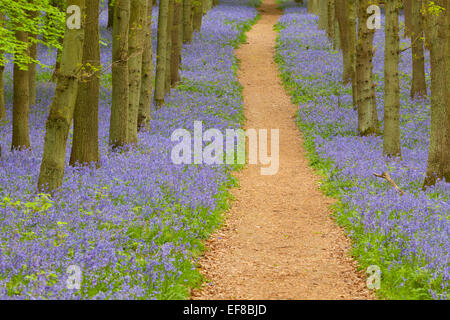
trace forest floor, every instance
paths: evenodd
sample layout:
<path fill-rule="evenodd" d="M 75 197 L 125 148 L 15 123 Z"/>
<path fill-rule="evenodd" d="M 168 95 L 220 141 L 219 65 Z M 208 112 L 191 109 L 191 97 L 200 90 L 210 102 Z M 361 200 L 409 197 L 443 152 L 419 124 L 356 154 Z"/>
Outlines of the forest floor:
<path fill-rule="evenodd" d="M 247 42 L 235 52 L 240 61 L 239 80 L 243 87 L 246 120 L 245 129 L 279 129 L 280 139 L 279 172 L 272 176 L 263 176 L 260 172 L 260 166 L 249 165 L 235 174 L 241 185 L 231 192 L 235 198 L 222 229 L 213 234 L 206 244 L 207 249 L 198 262 L 201 271 L 208 280 L 203 287 L 192 292 L 192 299 L 372 299 L 373 295 L 366 287 L 364 274 L 356 269 L 356 263 L 350 255 L 351 242 L 332 218 L 329 206 L 335 201 L 323 195 L 319 189 L 319 178 L 309 166 L 301 135 L 295 122 L 295 114 L 297 107 L 290 102 L 290 97 L 283 88 L 274 58 L 277 33 L 273 28 L 282 13 L 274 0 L 264 0 L 259 10 L 262 17 L 247 34 Z"/>

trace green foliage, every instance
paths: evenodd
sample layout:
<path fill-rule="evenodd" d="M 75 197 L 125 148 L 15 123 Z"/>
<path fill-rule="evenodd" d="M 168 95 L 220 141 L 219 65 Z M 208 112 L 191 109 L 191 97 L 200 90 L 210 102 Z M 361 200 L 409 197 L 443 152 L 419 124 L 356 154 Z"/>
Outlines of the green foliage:
<path fill-rule="evenodd" d="M 36 63 L 46 68 L 40 61 L 31 59 L 28 52 L 31 43 L 39 43 L 51 48 L 61 48 L 59 40 L 63 35 L 64 30 L 65 14 L 61 9 L 51 3 L 55 1 L 47 0 L 36 0 L 32 1 L 26 0 L 0 0 L 0 11 L 5 20 L 0 20 L 0 52 L 6 53 L 14 56 L 14 61 L 18 64 L 21 69 L 27 69 L 28 63 Z M 26 32 L 30 35 L 40 35 L 37 37 L 29 37 L 29 43 L 17 40 L 15 34 L 18 31 Z M 10 61 L 8 55 L 2 54 L 0 57 L 0 65 L 4 65 Z M 60 8 L 63 1 L 60 1 Z"/>

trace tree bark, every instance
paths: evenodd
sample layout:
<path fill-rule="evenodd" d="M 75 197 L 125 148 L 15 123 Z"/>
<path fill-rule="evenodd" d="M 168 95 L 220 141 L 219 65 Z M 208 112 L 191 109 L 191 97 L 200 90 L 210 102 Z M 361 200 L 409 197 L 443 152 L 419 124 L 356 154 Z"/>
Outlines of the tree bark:
<path fill-rule="evenodd" d="M 182 0 L 174 0 L 173 30 L 172 31 L 172 47 L 173 45 L 171 60 L 171 86 L 173 87 L 179 82 L 180 78 L 179 73 L 179 69 L 181 60 L 182 40 L 182 36 L 183 32 L 182 27 L 182 14 L 183 16 L 182 9 Z"/>
<path fill-rule="evenodd" d="M 423 0 L 415 0 L 411 2 L 411 30 L 412 64 L 412 76 L 411 97 L 413 98 L 417 96 L 424 96 L 427 94 L 427 90 L 425 77 L 424 46 L 423 35 L 424 37 L 423 28 L 423 18 L 421 12 Z"/>
<path fill-rule="evenodd" d="M 190 42 L 192 39 L 193 34 L 192 15 L 192 7 L 191 0 L 183 0 L 183 40 L 186 44 L 186 42 Z"/>
<path fill-rule="evenodd" d="M 358 130 L 360 135 L 363 136 L 379 133 L 379 127 L 376 107 L 375 88 L 373 77 L 373 66 L 372 62 L 373 58 L 373 41 L 375 30 L 368 29 L 366 23 L 358 23 L 358 30 L 357 52 L 356 61 L 357 95 L 358 117 Z M 362 0 L 359 2 L 358 15 L 358 20 L 366 22 L 369 17 L 367 10 L 370 4 L 373 4 L 374 0 Z"/>
<path fill-rule="evenodd" d="M 172 72 L 171 68 L 173 63 L 171 62 L 174 48 L 174 42 L 177 40 L 173 39 L 174 17 L 174 4 L 175 0 L 169 0 L 168 22 L 167 27 L 167 48 L 166 63 L 165 94 L 169 93 L 171 89 L 171 80 Z"/>
<path fill-rule="evenodd" d="M 138 115 L 141 89 L 142 71 L 142 58 L 144 47 L 144 26 L 146 11 L 146 0 L 131 0 L 131 9 L 129 31 L 129 97 L 128 120 L 128 143 L 133 144 L 137 144 L 137 139 Z"/>
<path fill-rule="evenodd" d="M 401 156 L 400 131 L 400 101 L 399 64 L 400 38 L 399 37 L 399 10 L 400 4 L 399 0 L 386 1 L 385 8 L 386 13 L 385 34 L 385 66 L 384 64 L 385 74 L 384 117 L 384 129 L 383 154 L 390 156 Z"/>
<path fill-rule="evenodd" d="M 73 126 L 73 139 L 70 160 L 72 166 L 78 163 L 82 165 L 86 165 L 93 162 L 98 163 L 99 159 L 98 134 L 98 113 L 101 65 L 100 64 L 99 23 L 99 0 L 86 0 L 86 14 L 85 37 L 83 47 L 83 54 L 82 61 L 85 75 L 79 83 L 77 97 L 74 111 Z"/>
<path fill-rule="evenodd" d="M 203 5 L 201 0 L 192 0 L 193 10 L 193 30 L 199 32 L 201 29 L 203 13 Z"/>
<path fill-rule="evenodd" d="M 426 39 L 427 45 L 430 50 L 431 70 L 431 118 L 430 141 L 426 177 L 424 181 L 424 188 L 435 184 L 438 179 L 445 179 L 448 183 L 450 180 L 450 96 L 449 92 L 450 88 L 448 71 L 450 70 L 449 45 L 449 16 L 448 11 L 450 8 L 447 0 L 435 0 L 434 3 L 442 8 L 447 9 L 437 14 L 426 12 Z M 430 1 L 426 0 L 427 8 Z"/>
<path fill-rule="evenodd" d="M 113 63 L 112 68 L 112 101 L 110 125 L 109 138 L 109 144 L 114 149 L 125 146 L 128 142 L 127 135 L 129 98 L 129 65 L 128 42 L 129 28 L 130 6 L 130 0 L 114 0 L 114 7 L 113 39 L 112 58 Z"/>
<path fill-rule="evenodd" d="M 38 183 L 38 188 L 42 191 L 47 190 L 51 192 L 55 190 L 62 185 L 64 173 L 66 148 L 69 131 L 72 122 L 77 96 L 80 71 L 80 66 L 82 65 L 85 25 L 85 0 L 67 0 L 67 6 L 76 5 L 80 7 L 82 11 L 80 29 L 66 29 L 64 37 L 64 42 L 61 59 L 61 67 L 60 72 L 57 77 L 56 91 L 50 108 L 50 112 L 46 124 L 46 129 L 43 156 Z"/>
<path fill-rule="evenodd" d="M 153 86 L 153 74 L 154 72 L 152 48 L 152 20 L 153 0 L 147 0 L 147 13 L 145 19 L 144 51 L 142 57 L 142 70 L 141 87 L 138 118 L 138 130 L 148 128 L 150 117 L 150 110 L 152 102 Z"/>
<path fill-rule="evenodd" d="M 351 76 L 352 90 L 353 106 L 356 111 L 357 108 L 357 95 L 358 89 L 357 89 L 356 66 L 356 21 L 357 17 L 355 3 L 353 0 L 346 0 L 346 6 L 348 13 L 348 38 L 349 56 L 351 67 Z"/>
<path fill-rule="evenodd" d="M 155 101 L 157 108 L 164 104 L 165 92 L 166 67 L 167 43 L 167 30 L 169 7 L 169 0 L 160 0 L 157 36 L 157 48 L 156 69 L 155 92 Z"/>
<path fill-rule="evenodd" d="M 113 0 L 108 0 L 108 16 L 107 27 L 108 29 L 112 29 L 113 28 L 114 16 L 114 8 L 113 3 L 112 5 Z"/>
<path fill-rule="evenodd" d="M 13 128 L 11 149 L 22 149 L 30 147 L 29 130 L 29 74 L 27 70 L 24 70 L 15 62 L 13 73 Z M 17 41 L 28 44 L 28 34 L 23 31 L 15 31 Z"/>
<path fill-rule="evenodd" d="M 328 0 L 318 0 L 319 2 L 319 29 L 326 30 L 327 30 L 328 22 Z"/>
<path fill-rule="evenodd" d="M 349 28 L 348 13 L 346 9 L 346 0 L 336 0 L 335 10 L 336 12 L 336 18 L 338 22 L 339 30 L 340 42 L 343 55 L 343 83 L 346 84 L 351 83 L 353 68 L 351 61 L 349 43 L 349 35 L 350 31 Z"/>
<path fill-rule="evenodd" d="M 4 70 L 4 66 L 0 63 L 0 121 L 5 120 L 6 118 L 5 100 L 4 93 L 4 81 L 3 76 Z M 3 21 L 4 17 L 0 11 L 0 25 L 2 25 L 4 20 Z M 0 62 L 3 54 L 3 53 L 0 49 Z"/>
<path fill-rule="evenodd" d="M 404 14 L 405 22 L 405 26 L 404 37 L 410 37 L 411 35 L 411 31 L 413 26 L 412 23 L 412 2 L 418 1 L 416 0 L 403 0 Z"/>

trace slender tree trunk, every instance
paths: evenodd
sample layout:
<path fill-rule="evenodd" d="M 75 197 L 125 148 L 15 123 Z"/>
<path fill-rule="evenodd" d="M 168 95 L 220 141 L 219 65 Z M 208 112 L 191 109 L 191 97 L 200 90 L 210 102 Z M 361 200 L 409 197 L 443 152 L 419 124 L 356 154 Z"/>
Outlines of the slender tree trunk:
<path fill-rule="evenodd" d="M 353 0 L 346 0 L 346 6 L 348 13 L 348 33 L 347 31 L 348 39 L 349 56 L 351 67 L 351 74 L 352 92 L 353 104 L 355 111 L 357 108 L 357 95 L 358 89 L 357 89 L 356 66 L 356 19 L 357 17 L 355 3 Z"/>
<path fill-rule="evenodd" d="M 178 83 L 180 78 L 179 74 L 179 70 L 181 59 L 182 42 L 180 36 L 183 32 L 182 27 L 182 5 L 181 0 L 174 0 L 173 30 L 172 31 L 172 42 L 173 50 L 172 48 L 171 67 L 171 86 L 174 87 Z"/>
<path fill-rule="evenodd" d="M 314 14 L 318 15 L 319 13 L 320 8 L 318 7 L 320 7 L 319 2 L 322 0 L 312 0 L 312 7 L 311 9 L 313 14 Z"/>
<path fill-rule="evenodd" d="M 203 11 L 205 15 L 209 10 L 211 10 L 211 9 L 213 5 L 212 0 L 202 0 L 203 2 Z"/>
<path fill-rule="evenodd" d="M 29 72 L 20 68 L 18 64 L 14 63 L 13 80 L 13 128 L 11 149 L 21 149 L 30 147 L 29 130 Z M 28 44 L 28 34 L 23 31 L 16 31 L 16 39 L 20 42 Z"/>
<path fill-rule="evenodd" d="M 4 93 L 4 78 L 3 80 L 4 66 L 0 63 L 0 121 L 5 120 L 6 118 L 5 100 Z M 4 18 L 1 12 L 0 13 L 0 26 L 3 24 Z M 0 49 L 0 61 L 3 55 L 3 53 Z"/>
<path fill-rule="evenodd" d="M 61 49 L 57 49 L 57 56 L 54 68 L 54 70 L 51 81 L 52 80 L 54 83 L 57 79 L 57 76 L 60 70 L 61 60 L 62 51 Z M 64 12 L 64 2 L 60 1 L 52 1 L 52 5 L 57 8 L 62 12 Z M 63 44 L 63 37 L 59 37 L 58 41 L 62 48 Z"/>
<path fill-rule="evenodd" d="M 108 0 L 108 16 L 107 27 L 108 29 L 112 29 L 113 28 L 114 16 L 114 6 L 112 2 L 115 0 Z"/>
<path fill-rule="evenodd" d="M 72 166 L 78 163 L 85 165 L 93 162 L 97 163 L 99 159 L 98 134 L 98 112 L 100 81 L 100 67 L 99 22 L 99 0 L 85 0 L 86 4 L 86 15 L 85 38 L 83 48 L 83 64 L 85 71 L 89 76 L 83 77 L 79 84 L 73 119 L 73 139 L 70 160 Z"/>
<path fill-rule="evenodd" d="M 169 9 L 167 29 L 167 46 L 166 65 L 165 94 L 169 94 L 171 87 L 171 81 L 172 71 L 171 69 L 172 65 L 172 61 L 171 63 L 174 48 L 174 44 L 177 39 L 173 39 L 174 17 L 174 4 L 175 0 L 169 0 Z"/>
<path fill-rule="evenodd" d="M 350 58 L 349 41 L 349 28 L 348 13 L 346 9 L 346 0 L 336 0 L 336 4 L 335 8 L 336 14 L 336 18 L 338 22 L 339 30 L 340 42 L 343 55 L 343 83 L 346 84 L 351 83 L 352 75 L 352 67 Z"/>
<path fill-rule="evenodd" d="M 141 87 L 138 118 L 138 130 L 148 128 L 150 117 L 150 110 L 152 102 L 153 86 L 153 72 L 154 72 L 152 48 L 152 20 L 153 0 L 147 0 L 147 13 L 145 19 L 144 51 L 142 57 L 142 72 Z"/>
<path fill-rule="evenodd" d="M 60 72 L 57 77 L 57 83 L 55 92 L 46 124 L 46 129 L 43 156 L 38 183 L 39 190 L 43 191 L 47 189 L 53 191 L 62 185 L 64 173 L 66 148 L 69 131 L 72 121 L 77 97 L 80 72 L 80 66 L 82 63 L 85 26 L 85 0 L 68 0 L 67 5 L 77 5 L 82 9 L 81 24 L 80 29 L 70 29 L 66 28 L 63 47 Z"/>
<path fill-rule="evenodd" d="M 356 63 L 357 93 L 358 119 L 358 132 L 363 136 L 379 133 L 379 127 L 376 107 L 375 88 L 373 77 L 373 66 L 372 62 L 373 58 L 373 41 L 375 30 L 368 29 L 366 23 L 358 23 L 358 30 L 357 52 Z M 374 4 L 372 0 L 360 0 L 358 11 L 358 20 L 366 22 L 369 17 L 367 10 L 370 4 Z"/>
<path fill-rule="evenodd" d="M 335 5 L 334 0 L 327 0 L 327 16 L 328 14 L 326 30 L 328 37 L 332 43 L 334 48 L 336 48 L 335 29 Z"/>
<path fill-rule="evenodd" d="M 201 0 L 192 0 L 193 8 L 193 30 L 199 32 L 201 29 L 203 13 L 203 5 Z"/>
<path fill-rule="evenodd" d="M 319 29 L 326 30 L 327 30 L 328 22 L 328 0 L 318 0 L 319 2 Z"/>
<path fill-rule="evenodd" d="M 448 75 L 450 59 L 448 55 L 449 51 L 449 22 L 448 11 L 450 7 L 447 0 L 435 0 L 434 3 L 445 9 L 447 9 L 438 14 L 426 12 L 426 37 L 427 45 L 430 50 L 431 68 L 431 116 L 430 141 L 426 177 L 424 183 L 424 188 L 435 184 L 438 179 L 445 178 L 446 182 L 450 181 L 450 93 L 449 95 L 450 87 L 448 81 L 450 81 L 450 76 Z M 426 0 L 427 8 L 430 1 Z"/>
<path fill-rule="evenodd" d="M 169 0 L 160 0 L 159 8 L 159 12 L 157 36 L 157 48 L 156 69 L 155 92 L 155 101 L 157 108 L 164 104 L 165 93 L 166 73 L 166 55 L 168 54 L 167 49 L 167 29 L 169 9 Z"/>
<path fill-rule="evenodd" d="M 183 41 L 186 42 L 190 42 L 192 39 L 193 34 L 192 15 L 192 7 L 191 0 L 183 0 Z"/>
<path fill-rule="evenodd" d="M 144 47 L 144 26 L 146 11 L 146 0 L 131 0 L 131 8 L 129 38 L 129 96 L 128 123 L 128 143 L 133 144 L 137 144 L 137 139 L 138 115 L 141 89 L 142 69 L 142 58 Z"/>
<path fill-rule="evenodd" d="M 424 37 L 423 28 L 423 18 L 421 12 L 423 0 L 415 0 L 411 2 L 411 28 L 412 66 L 412 78 L 411 97 L 420 96 L 424 96 L 427 94 L 427 90 L 425 77 L 424 46 L 423 35 Z"/>
<path fill-rule="evenodd" d="M 109 138 L 109 144 L 114 149 L 125 146 L 128 142 L 127 135 L 129 98 L 129 65 L 128 42 L 129 28 L 130 6 L 130 0 L 114 0 L 114 7 L 113 39 L 112 58 L 113 62 L 112 69 L 112 101 L 110 125 Z"/>
<path fill-rule="evenodd" d="M 312 14 L 313 12 L 313 10 L 314 0 L 308 0 L 307 3 L 307 13 L 308 13 Z"/>
<path fill-rule="evenodd" d="M 392 156 L 401 156 L 400 131 L 400 102 L 399 65 L 399 53 L 400 49 L 399 26 L 399 10 L 400 4 L 399 0 L 386 1 L 385 10 L 386 8 L 385 39 L 385 80 L 384 111 L 384 136 L 383 151 L 385 155 Z"/>
<path fill-rule="evenodd" d="M 412 2 L 416 1 L 418 0 L 403 0 L 404 13 L 405 21 L 405 28 L 404 37 L 410 37 L 411 35 L 411 31 L 413 27 L 412 24 Z"/>

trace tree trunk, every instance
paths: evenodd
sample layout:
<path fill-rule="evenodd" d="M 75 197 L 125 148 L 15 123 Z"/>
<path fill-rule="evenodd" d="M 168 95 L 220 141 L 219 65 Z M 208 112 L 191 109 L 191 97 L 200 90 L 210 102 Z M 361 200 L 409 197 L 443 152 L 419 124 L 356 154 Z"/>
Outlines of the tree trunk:
<path fill-rule="evenodd" d="M 375 30 L 368 29 L 366 23 L 358 23 L 358 37 L 357 46 L 356 67 L 357 89 L 358 123 L 358 130 L 360 135 L 364 136 L 379 133 L 379 127 L 376 107 L 375 88 L 373 77 L 373 66 L 372 62 L 373 58 L 373 41 Z M 358 20 L 366 22 L 369 17 L 367 10 L 370 4 L 374 4 L 372 0 L 361 0 L 359 4 L 358 13 Z"/>
<path fill-rule="evenodd" d="M 3 76 L 4 70 L 4 66 L 0 64 L 0 121 L 5 120 L 6 118 L 5 100 L 4 93 L 4 81 Z M 3 16 L 1 12 L 0 13 L 0 26 L 2 25 L 4 17 Z M 0 49 L 0 62 L 3 55 L 3 53 Z"/>
<path fill-rule="evenodd" d="M 212 0 L 203 0 L 203 11 L 205 15 L 209 10 L 211 10 L 211 9 L 213 5 Z"/>
<path fill-rule="evenodd" d="M 180 78 L 179 73 L 179 69 L 181 60 L 182 40 L 182 36 L 181 38 L 183 32 L 182 27 L 182 5 L 181 0 L 174 0 L 173 30 L 172 31 L 172 47 L 173 45 L 171 60 L 171 86 L 173 87 L 179 82 Z"/>
<path fill-rule="evenodd" d="M 200 0 L 192 0 L 193 10 L 193 29 L 198 32 L 201 30 L 202 20 L 203 14 L 202 1 Z"/>
<path fill-rule="evenodd" d="M 327 30 L 328 22 L 328 0 L 318 0 L 319 2 L 319 29 L 326 30 Z"/>
<path fill-rule="evenodd" d="M 169 94 L 171 87 L 171 81 L 172 71 L 171 69 L 172 65 L 171 61 L 173 53 L 175 39 L 173 39 L 174 17 L 174 4 L 175 0 L 169 0 L 168 22 L 167 27 L 167 46 L 166 65 L 165 94 Z"/>
<path fill-rule="evenodd" d="M 114 0 L 114 10 L 112 59 L 113 63 L 112 68 L 112 101 L 110 125 L 109 140 L 110 146 L 114 149 L 125 146 L 128 142 L 127 135 L 129 96 L 129 69 L 128 62 L 129 58 L 128 49 L 129 22 L 130 12 L 130 0 Z"/>
<path fill-rule="evenodd" d="M 192 7 L 191 0 L 183 0 L 183 40 L 186 44 L 186 42 L 190 42 L 192 39 L 193 34 L 192 15 Z"/>
<path fill-rule="evenodd" d="M 142 69 L 142 58 L 144 47 L 144 26 L 146 11 L 146 0 L 131 0 L 131 9 L 129 31 L 129 97 L 128 120 L 128 143 L 133 144 L 137 144 L 137 139 L 138 115 L 141 89 Z"/>
<path fill-rule="evenodd" d="M 314 12 L 313 13 L 314 0 L 308 0 L 307 3 L 307 13 L 313 14 Z"/>
<path fill-rule="evenodd" d="M 113 28 L 114 14 L 114 9 L 113 0 L 108 0 L 108 16 L 107 27 L 108 29 L 112 29 Z"/>
<path fill-rule="evenodd" d="M 30 147 L 29 130 L 29 76 L 28 71 L 20 68 L 18 64 L 14 63 L 13 80 L 13 128 L 11 149 L 21 149 Z M 16 31 L 16 37 L 17 41 L 28 44 L 28 34 L 23 31 Z"/>
<path fill-rule="evenodd" d="M 353 106 L 356 111 L 357 107 L 357 96 L 358 88 L 357 90 L 356 67 L 356 22 L 357 16 L 356 12 L 355 3 L 353 0 L 346 0 L 346 6 L 348 13 L 348 33 L 347 31 L 348 38 L 349 56 L 351 67 L 351 76 L 352 90 Z"/>
<path fill-rule="evenodd" d="M 85 36 L 83 48 L 83 58 L 82 62 L 85 69 L 83 73 L 87 74 L 79 83 L 77 97 L 74 111 L 73 126 L 73 139 L 70 160 L 72 166 L 78 163 L 84 165 L 94 162 L 97 163 L 99 159 L 98 134 L 98 111 L 101 67 L 100 62 L 99 27 L 99 0 L 86 0 L 86 15 Z"/>
<path fill-rule="evenodd" d="M 399 0 L 386 1 L 385 8 L 386 13 L 385 32 L 385 74 L 384 116 L 384 129 L 383 154 L 390 156 L 401 156 L 400 131 L 400 103 L 399 65 L 399 52 L 400 48 L 399 27 L 399 10 L 400 4 Z"/>
<path fill-rule="evenodd" d="M 412 65 L 412 78 L 411 97 L 413 98 L 417 96 L 424 96 L 427 94 L 427 90 L 425 76 L 424 50 L 423 31 L 423 18 L 421 13 L 422 5 L 422 0 L 415 0 L 411 2 L 411 29 Z"/>
<path fill-rule="evenodd" d="M 413 27 L 412 24 L 412 2 L 419 1 L 421 0 L 403 0 L 404 14 L 405 22 L 405 26 L 404 37 L 410 37 L 411 35 L 411 31 Z"/>
<path fill-rule="evenodd" d="M 336 48 L 335 37 L 335 11 L 334 4 L 335 6 L 334 0 L 327 0 L 327 16 L 328 14 L 327 21 L 326 31 L 328 37 L 332 43 L 334 48 Z"/>
<path fill-rule="evenodd" d="M 352 67 L 350 58 L 349 41 L 349 28 L 348 13 L 346 9 L 346 0 L 336 0 L 335 9 L 336 14 L 336 18 L 338 22 L 339 30 L 340 42 L 343 55 L 343 83 L 346 84 L 351 83 L 352 75 Z"/>
<path fill-rule="evenodd" d="M 165 92 L 166 67 L 167 43 L 167 30 L 169 7 L 169 0 L 160 0 L 159 11 L 157 37 L 157 48 L 156 69 L 155 92 L 155 101 L 157 108 L 164 104 Z"/>
<path fill-rule="evenodd" d="M 53 191 L 62 185 L 64 173 L 66 148 L 69 131 L 72 122 L 77 96 L 80 73 L 80 67 L 82 63 L 85 26 L 85 0 L 67 0 L 67 6 L 76 5 L 80 7 L 82 11 L 80 29 L 70 29 L 66 28 L 62 53 L 61 66 L 57 79 L 56 89 L 50 109 L 49 115 L 46 124 L 46 129 L 43 156 L 38 183 L 38 188 L 42 191 L 46 190 Z"/>
<path fill-rule="evenodd" d="M 61 49 L 57 49 L 57 56 L 52 77 L 52 82 L 54 82 L 57 80 L 57 76 L 60 70 L 61 60 L 62 51 Z M 54 1 L 52 1 L 52 5 L 57 8 L 62 12 L 64 12 L 64 2 Z M 63 44 L 63 37 L 59 37 L 58 41 L 62 48 Z"/>
<path fill-rule="evenodd" d="M 152 48 L 152 32 L 151 28 L 152 24 L 152 20 L 153 0 L 147 0 L 147 13 L 145 19 L 144 51 L 142 57 L 142 70 L 141 87 L 138 118 L 138 130 L 148 128 L 150 117 L 150 110 L 152 102 L 153 86 L 153 74 L 154 72 Z"/>
<path fill-rule="evenodd" d="M 430 141 L 426 177 L 424 183 L 424 188 L 435 184 L 438 179 L 444 178 L 448 183 L 450 180 L 450 93 L 450 76 L 448 75 L 450 59 L 448 55 L 449 51 L 449 22 L 448 11 L 450 7 L 447 0 L 435 0 L 434 3 L 447 10 L 443 11 L 438 14 L 426 12 L 426 37 L 427 45 L 430 50 L 431 70 L 431 116 Z M 430 1 L 426 0 L 427 8 Z"/>

